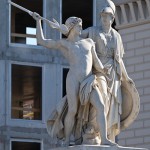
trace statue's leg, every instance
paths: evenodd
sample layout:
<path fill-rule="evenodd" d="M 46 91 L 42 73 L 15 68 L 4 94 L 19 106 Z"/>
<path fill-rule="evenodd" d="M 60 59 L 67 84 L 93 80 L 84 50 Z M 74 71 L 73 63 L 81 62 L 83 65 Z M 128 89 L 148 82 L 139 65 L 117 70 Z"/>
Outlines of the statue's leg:
<path fill-rule="evenodd" d="M 101 144 L 104 145 L 115 145 L 115 143 L 112 143 L 112 142 L 108 140 L 107 135 L 107 127 L 106 116 L 104 112 L 105 111 L 103 99 L 102 95 L 99 90 L 97 86 L 96 88 L 92 90 L 90 98 L 90 101 L 93 106 L 94 108 L 95 106 L 96 112 L 96 118 L 98 127 L 100 132 L 101 140 Z"/>
<path fill-rule="evenodd" d="M 64 127 L 65 131 L 65 140 L 66 144 L 69 144 L 70 137 L 75 121 L 75 116 L 77 112 L 78 104 L 78 95 L 79 85 L 76 81 L 76 83 L 72 82 L 68 83 L 67 84 L 67 89 L 66 87 L 67 93 L 67 98 L 68 106 L 68 110 L 67 114 L 65 118 L 64 125 L 65 123 Z"/>
<path fill-rule="evenodd" d="M 108 91 L 107 93 L 108 89 L 107 90 L 108 87 L 107 82 L 105 77 L 104 76 L 100 76 L 98 77 L 97 78 L 97 79 L 99 86 L 100 93 L 102 93 L 103 101 L 104 99 L 105 110 L 106 116 L 107 116 L 109 109 L 109 104 L 110 106 L 109 101 L 110 103 L 108 96 Z"/>

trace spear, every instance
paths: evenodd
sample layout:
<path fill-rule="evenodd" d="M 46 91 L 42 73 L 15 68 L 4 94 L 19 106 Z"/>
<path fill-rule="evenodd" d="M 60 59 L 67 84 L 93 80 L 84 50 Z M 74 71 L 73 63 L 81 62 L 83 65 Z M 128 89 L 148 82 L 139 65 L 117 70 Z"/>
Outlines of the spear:
<path fill-rule="evenodd" d="M 20 10 L 24 10 L 23 11 L 28 13 L 28 14 L 32 16 L 33 14 L 33 12 L 15 3 L 11 1 L 8 1 L 8 3 L 20 9 Z"/>
<path fill-rule="evenodd" d="M 11 1 L 8 1 L 8 3 L 12 5 L 13 6 L 14 6 L 19 9 L 27 13 L 31 16 L 33 16 L 33 13 L 35 13 L 31 11 L 15 3 Z M 56 28 L 57 28 L 57 27 L 56 23 L 53 22 L 48 20 L 48 19 L 45 18 L 40 16 L 39 14 L 39 18 L 42 20 L 46 21 L 51 27 Z"/>
<path fill-rule="evenodd" d="M 54 19 L 53 18 L 53 22 L 43 17 L 42 17 L 39 15 L 38 17 L 42 20 L 46 21 L 52 28 L 55 28 L 59 30 L 63 33 L 65 34 L 68 33 L 68 30 L 65 25 L 61 24 L 61 25 Z M 33 16 L 34 12 L 31 11 L 15 3 L 11 1 L 8 1 L 8 3 L 17 8 L 27 13 L 31 16 Z"/>

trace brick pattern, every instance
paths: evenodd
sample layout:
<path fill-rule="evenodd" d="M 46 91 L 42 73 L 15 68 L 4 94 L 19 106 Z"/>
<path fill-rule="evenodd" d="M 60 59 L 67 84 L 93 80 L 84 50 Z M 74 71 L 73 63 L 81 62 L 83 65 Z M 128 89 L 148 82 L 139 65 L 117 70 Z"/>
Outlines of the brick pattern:
<path fill-rule="evenodd" d="M 127 71 L 129 75 L 135 82 L 138 91 L 140 95 L 141 105 L 140 112 L 135 122 L 127 129 L 121 133 L 118 137 L 118 142 L 120 145 L 127 146 L 137 147 L 150 148 L 150 24 L 146 24 L 138 26 L 137 26 L 130 28 L 123 29 L 119 31 L 122 37 L 125 49 L 125 53 L 124 60 Z"/>

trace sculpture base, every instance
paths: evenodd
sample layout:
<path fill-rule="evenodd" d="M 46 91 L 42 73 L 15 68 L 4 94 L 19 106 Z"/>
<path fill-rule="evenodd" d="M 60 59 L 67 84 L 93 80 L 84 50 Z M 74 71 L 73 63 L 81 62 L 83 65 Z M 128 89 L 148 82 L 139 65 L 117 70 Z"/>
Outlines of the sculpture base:
<path fill-rule="evenodd" d="M 115 146 L 104 146 L 106 145 L 102 146 L 104 145 L 99 146 L 89 145 L 75 145 L 77 146 L 62 147 L 52 148 L 48 150 L 147 150 L 149 149 L 141 148 L 137 148 L 129 147 Z"/>

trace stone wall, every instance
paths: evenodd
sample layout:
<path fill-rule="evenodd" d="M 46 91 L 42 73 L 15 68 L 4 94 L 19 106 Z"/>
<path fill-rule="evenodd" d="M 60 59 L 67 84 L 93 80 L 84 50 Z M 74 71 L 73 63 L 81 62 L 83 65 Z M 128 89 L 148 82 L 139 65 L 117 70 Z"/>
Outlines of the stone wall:
<path fill-rule="evenodd" d="M 137 13 L 139 14 L 139 18 L 135 19 L 137 18 L 132 19 L 132 24 L 129 19 L 126 20 L 126 22 L 120 23 L 118 25 L 119 33 L 121 34 L 124 45 L 125 50 L 124 61 L 129 75 L 135 82 L 138 91 L 140 95 L 141 105 L 140 112 L 136 120 L 128 129 L 121 133 L 118 137 L 118 141 L 119 145 L 137 147 L 150 148 L 150 17 L 150 13 L 145 14 L 145 12 L 149 12 L 150 11 L 147 9 L 147 5 L 146 6 L 142 5 L 143 1 L 138 1 L 134 0 L 136 1 L 132 1 L 134 3 L 138 3 L 138 9 L 133 10 L 135 11 L 129 11 L 133 13 L 132 16 Z M 122 13 L 121 13 L 124 17 L 125 18 L 129 18 L 126 12 L 128 11 L 124 8 L 127 8 L 129 2 L 122 4 L 121 4 L 122 9 Z M 132 5 L 131 1 L 130 2 L 130 7 L 132 7 Z M 144 17 L 141 19 L 140 15 Z M 148 11 L 143 10 L 145 9 L 146 9 L 148 10 Z M 140 13 L 138 12 L 140 8 Z M 144 1 L 147 2 L 148 5 L 148 1 Z"/>

